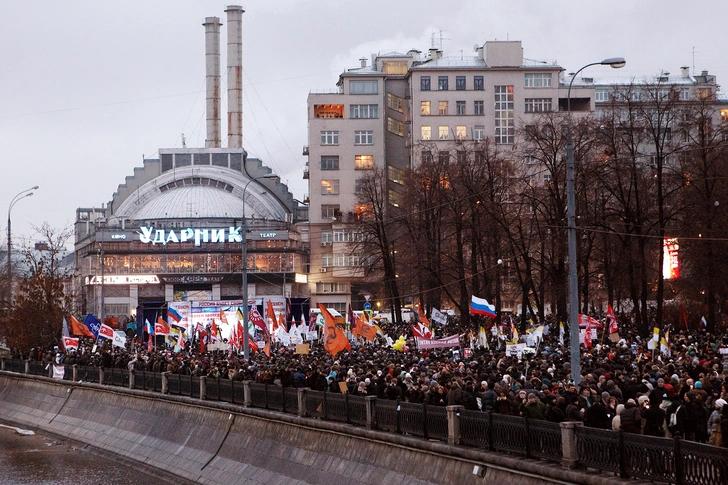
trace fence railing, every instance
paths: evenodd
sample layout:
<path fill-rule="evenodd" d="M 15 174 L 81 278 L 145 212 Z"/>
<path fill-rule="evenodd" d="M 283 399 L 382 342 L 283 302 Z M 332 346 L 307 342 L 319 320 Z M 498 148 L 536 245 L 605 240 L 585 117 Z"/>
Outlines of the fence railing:
<path fill-rule="evenodd" d="M 83 381 L 224 402 L 354 425 L 431 440 L 439 440 L 454 445 L 464 445 L 491 451 L 560 463 L 565 466 L 585 468 L 616 474 L 623 478 L 634 478 L 681 485 L 728 485 L 728 449 L 682 440 L 647 436 L 585 427 L 577 422 L 555 423 L 514 416 L 466 410 L 461 406 L 446 407 L 378 399 L 374 397 L 327 392 L 226 379 L 119 369 L 104 369 L 88 366 L 66 366 L 64 380 Z M 0 370 L 49 377 L 52 372 L 39 362 L 10 359 L 0 359 Z"/>

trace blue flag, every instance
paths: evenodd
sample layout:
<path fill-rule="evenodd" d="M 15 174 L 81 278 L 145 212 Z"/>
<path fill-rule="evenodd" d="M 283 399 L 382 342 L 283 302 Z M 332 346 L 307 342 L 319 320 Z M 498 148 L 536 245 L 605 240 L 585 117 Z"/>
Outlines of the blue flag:
<path fill-rule="evenodd" d="M 101 324 L 97 318 L 93 314 L 88 314 L 85 319 L 84 324 L 94 336 L 96 338 L 98 338 L 98 334 L 101 326 Z"/>

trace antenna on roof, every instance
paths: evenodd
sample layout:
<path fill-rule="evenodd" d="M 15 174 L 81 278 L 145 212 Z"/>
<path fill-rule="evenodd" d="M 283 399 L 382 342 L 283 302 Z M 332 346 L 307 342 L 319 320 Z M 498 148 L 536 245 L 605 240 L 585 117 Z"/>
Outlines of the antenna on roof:
<path fill-rule="evenodd" d="M 186 139 L 184 133 L 181 134 L 182 148 L 187 148 L 186 145 Z"/>

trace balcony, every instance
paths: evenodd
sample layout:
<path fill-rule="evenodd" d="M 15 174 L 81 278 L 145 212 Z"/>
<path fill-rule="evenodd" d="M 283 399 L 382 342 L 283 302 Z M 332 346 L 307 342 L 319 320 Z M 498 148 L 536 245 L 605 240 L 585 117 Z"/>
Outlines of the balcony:
<path fill-rule="evenodd" d="M 302 155 L 304 156 L 308 156 L 309 154 L 309 146 L 304 146 L 302 151 Z"/>
<path fill-rule="evenodd" d="M 304 180 L 308 180 L 309 178 L 309 168 L 308 164 L 304 167 L 303 172 L 303 178 Z"/>

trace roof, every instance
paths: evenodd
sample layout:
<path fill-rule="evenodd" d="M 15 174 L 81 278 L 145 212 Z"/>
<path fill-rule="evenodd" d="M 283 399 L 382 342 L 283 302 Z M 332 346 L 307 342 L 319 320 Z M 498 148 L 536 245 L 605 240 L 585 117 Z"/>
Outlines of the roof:
<path fill-rule="evenodd" d="M 697 82 L 692 76 L 686 77 L 679 75 L 665 75 L 663 76 L 646 76 L 641 78 L 633 77 L 621 77 L 617 76 L 605 77 L 601 77 L 581 76 L 576 78 L 573 83 L 573 86 L 587 86 L 591 87 L 598 86 L 617 86 L 640 85 L 655 85 L 658 81 L 658 77 L 665 77 L 660 82 L 666 86 L 675 85 L 693 85 Z M 563 83 L 568 85 L 572 77 L 567 77 Z M 585 79 L 589 79 L 593 82 L 586 82 Z"/>
<path fill-rule="evenodd" d="M 223 189 L 206 186 L 186 186 L 172 189 L 166 191 L 146 204 L 125 215 L 131 219 L 139 220 L 146 219 L 171 218 L 175 219 L 182 218 L 242 218 L 243 205 L 239 199 Z M 253 208 L 248 208 L 245 215 L 252 216 Z"/>

